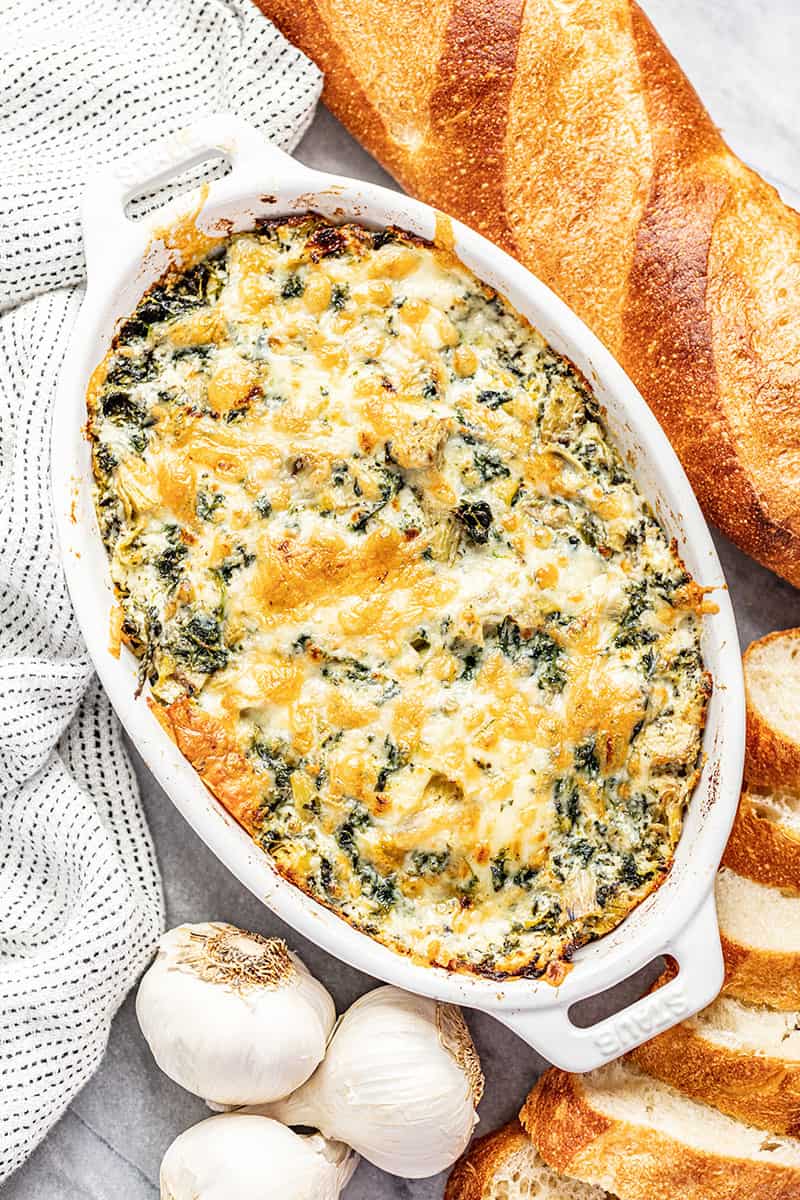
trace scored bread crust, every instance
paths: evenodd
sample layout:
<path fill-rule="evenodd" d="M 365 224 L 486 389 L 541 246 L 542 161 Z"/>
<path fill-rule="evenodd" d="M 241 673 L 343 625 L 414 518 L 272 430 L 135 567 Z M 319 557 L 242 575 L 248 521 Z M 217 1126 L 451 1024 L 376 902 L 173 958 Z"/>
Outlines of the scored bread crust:
<path fill-rule="evenodd" d="M 780 640 L 795 641 L 800 639 L 800 629 L 788 629 L 771 633 L 751 643 L 743 657 L 747 710 L 746 747 L 744 775 L 746 783 L 751 790 L 761 788 L 767 791 L 790 791 L 800 792 L 800 744 L 771 726 L 765 714 L 758 708 L 751 695 L 751 688 L 748 684 L 748 663 L 766 645 Z M 780 680 L 775 680 L 776 688 L 780 686 Z"/>
<path fill-rule="evenodd" d="M 762 1200 L 796 1200 L 800 1192 L 800 1169 L 717 1154 L 690 1146 L 653 1127 L 640 1126 L 594 1109 L 582 1086 L 582 1078 L 553 1068 L 544 1074 L 529 1095 L 520 1114 L 520 1121 L 544 1160 L 555 1169 L 613 1191 L 622 1200 L 736 1200 L 753 1197 Z"/>
<path fill-rule="evenodd" d="M 744 550 L 794 583 L 800 585 L 800 497 L 777 466 L 800 456 L 800 331 L 791 300 L 800 290 L 800 217 L 729 150 L 685 76 L 635 0 L 587 0 L 579 5 L 515 0 L 408 0 L 256 0 L 266 15 L 325 71 L 324 101 L 354 134 L 411 193 L 462 219 L 508 250 L 550 285 L 598 334 L 642 391 L 674 445 L 707 514 Z"/>
<path fill-rule="evenodd" d="M 627 1057 L 647 1073 L 679 1089 L 692 1098 L 755 1127 L 791 1136 L 800 1135 L 800 1064 L 794 1064 L 775 1056 L 737 1048 L 732 1043 L 716 1042 L 704 1037 L 701 1030 L 689 1023 L 681 1023 L 631 1051 Z M 676 975 L 675 967 L 669 967 L 656 982 L 652 990 L 656 990 Z"/>
<path fill-rule="evenodd" d="M 745 792 L 741 796 L 734 825 L 722 859 L 722 865 L 729 867 L 738 874 L 763 884 L 800 897 L 800 836 L 763 812 L 758 797 Z"/>

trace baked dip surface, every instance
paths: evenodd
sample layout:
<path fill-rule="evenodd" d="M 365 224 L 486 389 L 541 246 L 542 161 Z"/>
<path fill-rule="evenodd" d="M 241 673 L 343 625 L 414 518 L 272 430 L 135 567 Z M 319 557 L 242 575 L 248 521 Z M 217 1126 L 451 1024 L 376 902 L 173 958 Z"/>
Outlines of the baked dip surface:
<path fill-rule="evenodd" d="M 709 684 L 699 649 L 702 597 L 606 435 L 598 407 L 584 379 L 499 295 L 479 282 L 452 254 L 394 230 L 376 233 L 306 215 L 229 237 L 211 257 L 153 287 L 118 332 L 87 393 L 98 515 L 118 593 L 120 634 L 138 656 L 156 713 L 209 787 L 272 857 L 284 875 L 373 937 L 426 962 L 493 975 L 560 973 L 572 950 L 616 925 L 667 873 L 697 774 Z"/>

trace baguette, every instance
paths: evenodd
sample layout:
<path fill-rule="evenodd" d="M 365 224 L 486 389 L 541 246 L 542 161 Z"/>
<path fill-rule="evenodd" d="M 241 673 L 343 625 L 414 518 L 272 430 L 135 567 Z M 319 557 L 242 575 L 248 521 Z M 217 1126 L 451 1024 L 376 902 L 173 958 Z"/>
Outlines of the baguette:
<path fill-rule="evenodd" d="M 559 1175 L 544 1164 L 517 1120 L 496 1131 L 476 1140 L 454 1166 L 445 1189 L 444 1200 L 615 1200 L 603 1190 Z"/>
<path fill-rule="evenodd" d="M 524 1105 L 519 1118 L 545 1162 L 555 1169 L 615 1193 L 622 1200 L 782 1200 L 796 1200 L 800 1193 L 800 1141 L 766 1134 L 694 1101 L 668 1085 L 646 1075 L 628 1062 L 616 1062 L 582 1077 L 551 1069 L 541 1078 Z"/>
<path fill-rule="evenodd" d="M 695 92 L 635 0 L 424 0 L 257 0 L 266 15 L 325 71 L 324 100 L 345 125 L 411 193 L 462 219 L 513 254 L 548 284 L 592 327 L 639 387 L 675 447 L 707 515 L 743 550 L 800 586 L 800 489 L 794 486 L 800 441 L 800 216 L 781 202 L 776 192 L 729 150 Z"/>
<path fill-rule="evenodd" d="M 744 1004 L 724 995 L 700 1013 L 631 1051 L 628 1057 L 642 1070 L 692 1097 L 750 1125 L 776 1133 L 796 1136 L 800 1133 L 800 1012 L 780 1012 Z M 676 973 L 672 967 L 656 982 L 656 988 L 667 982 Z"/>
<path fill-rule="evenodd" d="M 769 792 L 800 792 L 800 629 L 789 629 L 770 634 L 752 643 L 745 653 L 743 659 L 747 704 L 747 723 L 745 777 L 748 787 Z"/>
<path fill-rule="evenodd" d="M 728 867 L 722 867 L 717 874 L 716 897 L 720 934 L 726 970 L 723 992 L 741 1001 L 785 1011 L 800 1010 L 800 898 L 785 895 L 777 889 L 765 886 L 737 874 Z"/>

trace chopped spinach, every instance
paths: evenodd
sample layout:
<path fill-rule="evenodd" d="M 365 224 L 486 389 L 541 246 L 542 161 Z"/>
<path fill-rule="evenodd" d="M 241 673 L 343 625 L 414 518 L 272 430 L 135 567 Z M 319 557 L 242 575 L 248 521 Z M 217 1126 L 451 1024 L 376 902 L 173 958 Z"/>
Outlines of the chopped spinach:
<path fill-rule="evenodd" d="M 145 381 L 153 377 L 155 364 L 152 352 L 149 351 L 141 355 L 116 355 L 112 360 L 107 371 L 105 379 L 105 386 L 111 385 L 119 389 L 129 388 L 137 383 Z"/>
<path fill-rule="evenodd" d="M 463 668 L 459 679 L 469 681 L 474 679 L 482 657 L 482 652 L 479 647 L 475 647 L 463 654 Z"/>
<path fill-rule="evenodd" d="M 477 401 L 493 411 L 506 404 L 510 403 L 513 398 L 511 393 L 493 390 L 480 390 L 477 396 Z"/>
<path fill-rule="evenodd" d="M 152 560 L 158 574 L 168 585 L 170 590 L 176 587 L 182 573 L 184 563 L 188 554 L 188 548 L 180 542 L 174 541 Z"/>
<path fill-rule="evenodd" d="M 555 692 L 560 692 L 566 684 L 567 676 L 561 664 L 563 653 L 562 646 L 545 630 L 537 630 L 528 636 L 524 636 L 516 620 L 510 616 L 506 616 L 498 627 L 496 634 L 499 646 L 503 653 L 513 661 L 527 666 L 531 673 L 535 675 L 540 687 Z"/>
<path fill-rule="evenodd" d="M 117 460 L 110 446 L 105 443 L 95 442 L 94 455 L 96 464 L 104 474 L 108 475 L 115 469 L 118 464 Z"/>
<path fill-rule="evenodd" d="M 224 494 L 219 492 L 211 492 L 201 489 L 197 492 L 195 504 L 195 511 L 198 518 L 204 521 L 211 521 L 217 511 L 225 502 Z"/>
<path fill-rule="evenodd" d="M 490 866 L 493 890 L 497 892 L 502 889 L 509 877 L 509 873 L 506 852 L 502 852 L 491 860 Z"/>
<path fill-rule="evenodd" d="M 205 674 L 211 674 L 226 667 L 229 657 L 229 652 L 223 641 L 222 625 L 215 615 L 204 610 L 198 610 L 180 625 L 178 635 L 174 642 L 173 651 L 175 658 L 192 670 Z"/>
<path fill-rule="evenodd" d="M 320 859 L 319 878 L 320 887 L 325 893 L 330 894 L 334 886 L 334 873 L 332 865 L 326 857 L 322 856 Z"/>
<path fill-rule="evenodd" d="M 580 814 L 580 793 L 577 785 L 574 780 L 568 777 L 560 777 L 555 780 L 553 787 L 553 794 L 554 804 L 562 830 L 567 831 L 573 828 Z"/>
<path fill-rule="evenodd" d="M 415 876 L 437 876 L 443 873 L 449 863 L 450 855 L 449 848 L 438 852 L 415 850 L 411 854 L 411 866 L 408 873 Z"/>
<path fill-rule="evenodd" d="M 130 396 L 128 392 L 114 391 L 103 394 L 101 404 L 102 412 L 105 417 L 117 424 L 127 424 L 142 427 L 155 423 L 144 406 Z"/>
<path fill-rule="evenodd" d="M 252 744 L 251 750 L 261 764 L 271 772 L 273 780 L 273 788 L 265 806 L 269 812 L 274 812 L 292 802 L 293 796 L 291 785 L 291 778 L 294 768 L 285 756 L 285 748 L 265 742 L 256 737 Z"/>
<path fill-rule="evenodd" d="M 596 740 L 593 736 L 576 746 L 573 753 L 575 768 L 593 777 L 599 773 L 600 766 L 596 751 Z"/>
<path fill-rule="evenodd" d="M 235 572 L 251 565 L 255 562 L 256 556 L 242 545 L 237 545 L 234 549 L 213 571 L 225 584 L 229 584 Z"/>
<path fill-rule="evenodd" d="M 208 302 L 212 282 L 219 279 L 217 264 L 204 260 L 188 270 L 168 279 L 165 283 L 157 285 L 148 292 L 137 307 L 133 315 L 124 322 L 117 335 L 117 344 L 124 345 L 134 339 L 147 337 L 152 326 L 203 306 Z"/>
<path fill-rule="evenodd" d="M 345 307 L 349 294 L 349 286 L 345 283 L 337 283 L 333 285 L 331 292 L 330 307 L 337 311 L 341 311 Z"/>
<path fill-rule="evenodd" d="M 388 504 L 396 496 L 403 486 L 403 477 L 398 473 L 384 469 L 382 481 L 380 485 L 381 496 L 368 510 L 357 510 L 352 516 L 350 522 L 351 527 L 354 531 L 363 532 L 370 520 Z"/>
<path fill-rule="evenodd" d="M 353 657 L 330 655 L 308 641 L 302 648 L 306 653 L 310 649 L 315 656 L 324 660 L 319 672 L 323 677 L 330 679 L 337 687 L 349 682 L 372 693 L 373 702 L 378 705 L 382 705 L 400 693 L 400 686 L 396 679 L 366 665 Z"/>
<path fill-rule="evenodd" d="M 406 762 L 405 757 L 391 738 L 387 736 L 384 742 L 384 747 L 386 759 L 385 765 L 379 770 L 376 782 L 376 791 L 380 792 L 384 791 L 390 775 L 402 769 Z"/>
<path fill-rule="evenodd" d="M 650 599 L 648 593 L 648 579 L 642 579 L 629 588 L 627 594 L 628 602 L 619 622 L 619 631 L 614 640 L 616 646 L 623 647 L 640 647 L 651 643 L 656 640 L 656 634 L 640 626 L 640 622 L 643 615 L 650 607 Z"/>
<path fill-rule="evenodd" d="M 489 482 L 498 478 L 508 477 L 511 472 L 502 460 L 499 453 L 496 449 L 487 447 L 476 447 L 473 453 L 474 466 L 484 482 Z"/>
<path fill-rule="evenodd" d="M 285 299 L 296 298 L 302 295 L 305 289 L 305 284 L 299 272 L 288 275 L 281 289 L 281 296 Z"/>

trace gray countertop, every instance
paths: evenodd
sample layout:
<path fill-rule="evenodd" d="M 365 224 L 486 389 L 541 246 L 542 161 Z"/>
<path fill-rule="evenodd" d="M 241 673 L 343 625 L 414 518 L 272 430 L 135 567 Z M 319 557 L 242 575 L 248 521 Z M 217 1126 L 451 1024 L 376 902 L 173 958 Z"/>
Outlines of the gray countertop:
<path fill-rule="evenodd" d="M 138 1030 L 130 996 L 113 1023 L 107 1054 L 99 1070 L 41 1146 L 3 1189 L 4 1200 L 156 1200 L 159 1160 L 170 1141 L 184 1128 L 207 1115 L 207 1110 L 158 1071 Z M 800 77 L 796 58 L 800 35 L 800 4 L 791 0 L 640 0 L 698 89 L 734 149 L 751 164 L 777 179 L 800 186 L 800 141 L 795 130 L 800 104 Z M 373 981 L 333 959 L 287 929 L 230 875 L 183 821 L 142 763 L 136 760 L 137 772 L 161 867 L 167 902 L 167 924 L 218 918 L 265 932 L 284 934 L 333 993 L 341 1011 Z M 485 1068 L 487 1087 L 480 1111 L 482 1131 L 488 1131 L 513 1116 L 544 1062 L 510 1032 L 487 1016 L 471 1014 L 469 1020 Z M 722 538 L 716 538 L 735 605 L 743 645 L 768 630 L 800 624 L 800 594 L 748 560 Z M 391 184 L 389 178 L 322 109 L 297 152 L 299 158 L 318 167 Z M 442 1196 L 443 1178 L 405 1183 L 362 1163 L 346 1192 L 347 1200 L 433 1200 Z"/>

